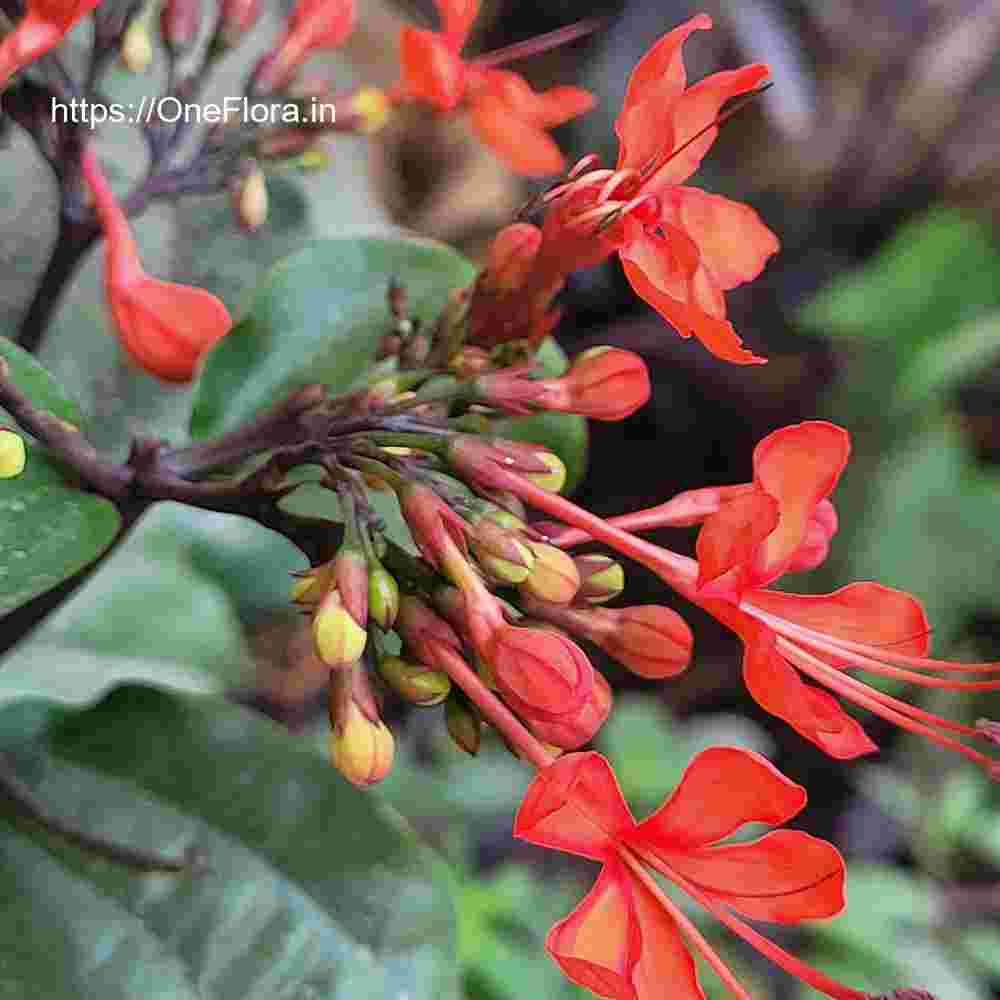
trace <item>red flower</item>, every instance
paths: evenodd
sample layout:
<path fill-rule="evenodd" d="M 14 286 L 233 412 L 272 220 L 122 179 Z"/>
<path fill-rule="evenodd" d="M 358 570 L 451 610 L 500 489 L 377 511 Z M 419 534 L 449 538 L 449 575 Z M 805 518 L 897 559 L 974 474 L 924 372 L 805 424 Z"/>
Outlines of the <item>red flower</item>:
<path fill-rule="evenodd" d="M 583 170 L 597 158 L 583 160 L 570 181 L 549 192 L 545 201 L 556 203 L 550 216 L 568 273 L 597 251 L 604 256 L 617 250 L 632 288 L 684 337 L 696 336 L 715 356 L 741 365 L 764 362 L 746 349 L 726 317 L 724 292 L 756 277 L 780 244 L 750 207 L 682 184 L 695 170 L 718 134 L 718 114 L 726 100 L 753 90 L 770 74 L 767 65 L 757 64 L 714 74 L 688 88 L 680 47 L 692 32 L 712 27 L 711 19 L 702 13 L 662 37 L 634 68 L 615 128 L 620 141 L 617 170 Z"/>
<path fill-rule="evenodd" d="M 820 507 L 835 487 L 850 455 L 850 438 L 844 429 L 824 421 L 810 421 L 784 427 L 766 436 L 753 451 L 754 480 L 750 484 L 711 491 L 718 500 L 713 511 L 704 506 L 703 525 L 695 547 L 699 565 L 699 590 L 706 596 L 719 596 L 737 600 L 743 591 L 768 584 L 781 576 L 795 564 L 815 558 L 814 547 L 836 528 L 836 518 Z"/>
<path fill-rule="evenodd" d="M 994 777 L 1000 778 L 1000 763 L 955 739 L 955 735 L 989 741 L 988 727 L 972 727 L 948 720 L 866 685 L 849 671 L 861 670 L 931 688 L 959 690 L 999 690 L 997 677 L 965 679 L 960 675 L 1000 673 L 1000 663 L 964 664 L 928 658 L 929 627 L 920 602 L 910 595 L 873 582 L 855 583 L 827 595 L 799 595 L 772 591 L 755 585 L 757 579 L 766 581 L 816 558 L 816 532 L 828 542 L 837 522 L 823 495 L 834 485 L 849 451 L 847 433 L 831 424 L 812 422 L 778 430 L 762 442 L 756 453 L 754 484 L 691 492 L 657 508 L 604 520 L 539 487 L 483 449 L 476 451 L 457 439 L 447 458 L 471 482 L 511 492 L 531 506 L 577 530 L 547 530 L 547 537 L 562 548 L 594 538 L 648 568 L 681 594 L 708 611 L 740 636 L 745 646 L 743 673 L 749 692 L 763 708 L 782 719 L 834 758 L 852 758 L 878 749 L 831 695 L 804 682 L 800 674 L 891 722 L 975 761 Z M 719 539 L 718 550 L 731 549 L 752 585 L 716 596 L 698 587 L 705 565 L 628 533 L 669 524 L 697 523 L 750 495 L 761 509 L 764 496 L 771 498 L 773 530 L 765 533 L 749 519 L 726 514 L 722 522 L 744 533 L 734 540 Z"/>
<path fill-rule="evenodd" d="M 91 149 L 86 147 L 81 158 L 81 169 L 93 195 L 96 211 L 106 239 L 105 266 L 105 293 L 108 306 L 125 350 L 144 371 L 168 381 L 183 382 L 191 380 L 201 357 L 213 344 L 230 330 L 232 323 L 225 305 L 206 290 L 153 278 L 144 271 L 124 213 L 115 198 Z"/>
<path fill-rule="evenodd" d="M 13 73 L 57 46 L 75 23 L 94 9 L 101 0 L 27 0 L 24 14 L 15 27 L 0 43 L 0 88 L 6 83 Z"/>
<path fill-rule="evenodd" d="M 262 59 L 254 73 L 254 87 L 260 93 L 266 93 L 286 87 L 306 59 L 315 51 L 338 48 L 344 42 L 354 28 L 356 17 L 354 0 L 298 0 L 289 17 L 287 28 L 280 42 Z"/>
<path fill-rule="evenodd" d="M 547 131 L 594 107 L 594 96 L 576 87 L 557 87 L 538 94 L 519 74 L 464 61 L 460 55 L 478 11 L 478 0 L 435 0 L 443 26 L 440 33 L 405 25 L 400 38 L 401 81 L 397 94 L 404 99 L 423 102 L 442 112 L 454 111 L 464 100 L 475 132 L 512 170 L 530 177 L 556 173 L 563 169 L 563 157 Z"/>
<path fill-rule="evenodd" d="M 787 971 L 837 1000 L 860 1000 L 866 995 L 836 983 L 787 953 L 746 924 L 740 916 L 786 924 L 834 916 L 844 908 L 844 863 L 834 846 L 800 831 L 778 830 L 750 842 L 719 844 L 726 837 L 748 822 L 785 823 L 805 806 L 806 792 L 757 754 L 740 748 L 712 747 L 694 757 L 674 792 L 660 808 L 640 824 L 634 820 L 607 760 L 595 753 L 569 753 L 537 774 L 515 819 L 514 835 L 536 844 L 599 861 L 603 865 L 593 888 L 573 911 L 550 930 L 545 946 L 567 977 L 609 1000 L 652 1000 L 663 996 L 667 983 L 671 997 L 704 999 L 688 944 L 693 944 L 739 998 L 748 995 L 712 948 L 649 874 L 649 867 L 658 871 Z"/>

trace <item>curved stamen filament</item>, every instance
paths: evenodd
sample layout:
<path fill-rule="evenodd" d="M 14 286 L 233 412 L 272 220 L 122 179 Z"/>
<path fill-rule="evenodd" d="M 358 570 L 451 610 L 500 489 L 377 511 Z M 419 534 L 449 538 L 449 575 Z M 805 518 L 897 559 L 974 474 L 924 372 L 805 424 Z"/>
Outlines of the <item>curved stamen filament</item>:
<path fill-rule="evenodd" d="M 568 181 L 575 180 L 585 172 L 597 168 L 600 162 L 599 154 L 592 153 L 584 156 L 569 170 L 566 176 Z"/>
<path fill-rule="evenodd" d="M 541 196 L 542 205 L 547 205 L 556 200 L 565 197 L 578 191 L 604 182 L 616 172 L 606 168 L 594 170 L 561 184 L 556 185 Z"/>
<path fill-rule="evenodd" d="M 904 729 L 921 735 L 942 747 L 958 752 L 991 772 L 996 764 L 991 758 L 943 734 L 931 725 L 920 722 L 913 715 L 927 715 L 919 710 L 879 692 L 834 669 L 787 641 L 779 638 L 778 643 L 781 653 L 800 671 L 835 692 Z M 936 726 L 976 737 L 975 730 L 932 716 Z"/>
<path fill-rule="evenodd" d="M 635 170 L 631 168 L 624 168 L 613 172 L 600 191 L 597 198 L 598 202 L 602 202 L 608 200 L 615 190 L 624 183 L 630 180 L 639 178 L 639 173 Z"/>
<path fill-rule="evenodd" d="M 812 646 L 837 655 L 855 655 L 858 660 L 866 659 L 873 663 L 867 655 L 876 649 L 879 659 L 909 667 L 943 672 L 988 673 L 1000 672 L 1000 662 L 991 662 L 963 664 L 897 652 L 889 647 L 876 647 L 871 644 L 829 635 L 772 614 L 753 605 L 752 599 L 742 606 L 745 611 L 782 634 L 793 636 Z"/>

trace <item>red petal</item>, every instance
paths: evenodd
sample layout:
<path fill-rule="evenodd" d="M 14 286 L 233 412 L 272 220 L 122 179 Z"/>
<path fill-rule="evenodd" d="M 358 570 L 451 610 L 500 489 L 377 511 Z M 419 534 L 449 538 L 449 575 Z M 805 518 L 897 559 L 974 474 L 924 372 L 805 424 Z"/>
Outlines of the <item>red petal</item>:
<path fill-rule="evenodd" d="M 928 652 L 930 642 L 928 621 L 920 602 L 908 593 L 873 582 L 857 582 L 825 595 L 800 595 L 767 590 L 755 591 L 746 597 L 754 606 L 776 616 L 826 635 L 869 644 L 876 647 L 889 647 L 893 653 L 922 656 Z M 823 659 L 839 666 L 849 662 L 849 658 L 841 659 L 825 654 Z"/>
<path fill-rule="evenodd" d="M 747 822 L 783 823 L 798 813 L 806 803 L 806 792 L 802 787 L 786 777 L 761 755 L 741 748 L 715 746 L 698 753 L 690 762 L 673 794 L 626 839 L 658 850 L 675 851 L 707 846 L 725 837 Z"/>
<path fill-rule="evenodd" d="M 587 90 L 569 86 L 556 87 L 540 93 L 533 90 L 526 80 L 517 73 L 504 70 L 476 70 L 473 66 L 469 87 L 474 96 L 492 96 L 502 101 L 510 115 L 544 128 L 553 128 L 591 109 L 597 101 Z"/>
<path fill-rule="evenodd" d="M 756 356 L 742 346 L 743 342 L 728 321 L 711 316 L 687 298 L 678 298 L 661 290 L 648 275 L 641 264 L 635 262 L 635 244 L 621 251 L 624 272 L 634 291 L 653 308 L 684 337 L 695 336 L 716 357 L 738 364 L 763 364 L 767 360 Z"/>
<path fill-rule="evenodd" d="M 499 98 L 485 94 L 470 100 L 471 124 L 482 142 L 516 173 L 529 177 L 542 176 L 558 173 L 563 169 L 564 159 L 557 145 L 543 128 L 527 120 L 512 115 L 508 106 Z"/>
<path fill-rule="evenodd" d="M 603 867 L 593 888 L 570 914 L 553 926 L 546 938 L 545 947 L 567 977 L 576 983 L 609 1000 L 638 1000 L 642 997 L 633 986 L 632 977 L 643 944 L 634 901 L 632 880 L 627 877 L 620 863 L 614 860 Z M 659 984 L 660 990 L 668 979 Z"/>
<path fill-rule="evenodd" d="M 669 126 L 671 104 L 682 93 L 686 85 L 686 73 L 681 52 L 682 44 L 694 31 L 710 29 L 713 21 L 705 14 L 699 14 L 661 37 L 636 65 L 629 79 L 621 113 L 614 124 L 620 143 L 619 167 L 629 166 L 640 170 L 652 157 L 668 152 L 672 142 L 672 130 Z M 666 132 L 657 124 L 669 124 Z"/>
<path fill-rule="evenodd" d="M 771 832 L 752 842 L 709 847 L 687 852 L 660 851 L 659 855 L 664 864 L 749 918 L 789 923 L 835 916 L 844 909 L 844 862 L 834 845 L 799 831 L 781 830 Z"/>
<path fill-rule="evenodd" d="M 528 789 L 514 821 L 514 835 L 529 842 L 603 861 L 614 847 L 614 841 L 635 824 L 609 763 L 605 758 L 594 752 L 568 753 L 537 774 Z"/>
<path fill-rule="evenodd" d="M 479 0 L 435 0 L 439 15 L 441 19 L 443 32 L 448 42 L 456 52 L 460 50 L 467 39 L 472 24 L 478 15 L 479 7 Z"/>
<path fill-rule="evenodd" d="M 741 629 L 746 646 L 743 662 L 743 676 L 749 693 L 762 708 L 785 721 L 802 736 L 814 743 L 830 756 L 839 759 L 849 759 L 878 750 L 877 745 L 870 740 L 858 722 L 844 712 L 836 700 L 827 693 L 805 684 L 796 671 L 778 652 L 775 646 L 775 634 L 765 627 L 752 624 Z"/>
<path fill-rule="evenodd" d="M 805 537 L 791 560 L 786 572 L 806 571 L 816 568 L 824 562 L 829 553 L 831 539 L 838 529 L 838 520 L 834 506 L 828 499 L 822 499 L 810 518 Z"/>
<path fill-rule="evenodd" d="M 768 258 L 779 250 L 779 242 L 773 233 L 764 225 L 756 211 L 747 205 L 694 188 L 677 186 L 662 196 L 662 217 L 686 232 L 698 247 L 701 262 L 717 287 L 726 290 L 753 279 L 761 272 Z"/>
<path fill-rule="evenodd" d="M 850 454 L 850 437 L 845 429 L 824 421 L 810 421 L 782 428 L 766 436 L 755 448 L 753 458 L 755 483 L 778 501 L 780 513 L 779 524 L 758 549 L 751 572 L 752 585 L 761 586 L 777 578 L 785 571 L 805 539 L 810 521 L 820 501 L 834 489 Z"/>
<path fill-rule="evenodd" d="M 632 979 L 638 1000 L 663 1000 L 665 984 L 669 984 L 669 1000 L 704 1000 L 704 995 L 698 981 L 694 962 L 674 919 L 641 881 L 628 872 L 632 887 L 633 904 L 640 931 L 641 949 L 639 959 L 632 973 Z"/>
<path fill-rule="evenodd" d="M 458 105 L 464 93 L 466 82 L 466 67 L 457 53 L 439 33 L 403 26 L 400 39 L 401 86 L 406 98 L 425 101 L 438 110 L 444 112 L 452 110 Z"/>
<path fill-rule="evenodd" d="M 296 33 L 302 33 L 306 39 L 306 47 L 309 49 L 338 47 L 347 37 L 353 29 L 356 19 L 356 12 L 354 0 L 298 0 L 289 18 L 290 27 Z"/>
<path fill-rule="evenodd" d="M 751 560 L 760 544 L 775 528 L 779 519 L 779 508 L 776 500 L 759 488 L 721 504 L 720 510 L 706 518 L 697 539 L 696 551 L 699 567 L 698 587 L 703 587 L 707 582 L 718 578 L 737 565 Z"/>
<path fill-rule="evenodd" d="M 670 157 L 643 186 L 644 192 L 665 193 L 668 187 L 682 183 L 694 172 L 718 135 L 718 127 L 710 124 L 716 119 L 723 104 L 731 98 L 753 89 L 770 75 L 769 67 L 763 64 L 752 64 L 736 70 L 719 72 L 705 78 L 684 92 L 672 106 L 673 150 L 679 151 Z M 703 132 L 697 139 L 692 139 L 698 132 Z M 691 144 L 681 149 L 689 140 Z"/>
<path fill-rule="evenodd" d="M 122 345 L 139 366 L 151 374 L 168 381 L 185 382 L 193 378 L 198 361 L 213 344 L 230 330 L 232 323 L 224 304 L 205 290 L 144 276 L 139 280 L 124 287 L 108 286 L 107 292 L 110 309 L 120 334 Z"/>

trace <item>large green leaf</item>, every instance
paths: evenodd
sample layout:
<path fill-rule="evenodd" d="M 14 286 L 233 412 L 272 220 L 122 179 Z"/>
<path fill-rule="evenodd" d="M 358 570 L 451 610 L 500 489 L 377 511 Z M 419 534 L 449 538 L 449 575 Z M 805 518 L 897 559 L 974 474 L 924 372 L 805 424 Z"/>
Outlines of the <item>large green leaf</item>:
<path fill-rule="evenodd" d="M 582 480 L 586 470 L 588 436 L 586 419 L 576 414 L 548 413 L 539 413 L 527 417 L 509 418 L 497 422 L 494 429 L 495 433 L 506 438 L 546 445 L 560 457 L 566 466 L 567 478 L 563 492 L 572 493 Z M 547 375 L 561 375 L 568 366 L 566 355 L 555 341 L 550 338 L 542 343 L 536 358 Z"/>
<path fill-rule="evenodd" d="M 88 856 L 22 819 L 0 818 L 0 916 L 9 932 L 0 974 L 0 996 L 54 1000 L 169 998 L 173 1000 L 390 1000 L 451 1000 L 457 996 L 453 951 L 455 932 L 448 871 L 378 800 L 349 786 L 322 759 L 271 724 L 213 700 L 186 701 L 148 690 L 123 688 L 90 711 L 63 714 L 38 741 L 18 751 L 19 772 L 50 811 L 88 833 L 130 848 L 177 856 L 193 846 L 205 857 L 204 870 L 185 874 L 140 874 Z"/>
<path fill-rule="evenodd" d="M 112 502 L 68 484 L 62 468 L 39 449 L 29 444 L 25 469 L 18 477 L 0 482 L 0 614 L 4 614 L 64 581 L 97 558 L 112 543 L 118 532 L 121 520 Z"/>
<path fill-rule="evenodd" d="M 5 337 L 0 337 L 0 357 L 8 366 L 10 379 L 31 401 L 35 407 L 48 411 L 79 427 L 84 419 L 77 403 L 45 368 L 30 354 Z M 0 419 L 5 412 L 0 408 Z"/>
<path fill-rule="evenodd" d="M 274 266 L 258 291 L 247 317 L 211 351 L 197 386 L 191 430 L 198 438 L 234 427 L 298 384 L 320 381 L 338 390 L 350 384 L 372 359 L 377 339 L 385 332 L 387 319 L 385 296 L 388 281 L 394 276 L 406 285 L 414 315 L 430 323 L 445 304 L 449 290 L 469 284 L 475 274 L 473 265 L 455 252 L 431 241 L 362 236 L 316 241 Z"/>
<path fill-rule="evenodd" d="M 241 619 L 288 605 L 289 571 L 305 568 L 307 560 L 289 541 L 246 519 L 167 503 L 157 505 L 144 516 L 127 540 L 68 602 L 51 615 L 26 643 L 4 659 L 0 668 L 0 702 L 32 698 L 76 704 L 92 703 L 111 687 L 126 681 L 197 691 L 216 691 L 245 679 L 251 662 Z"/>

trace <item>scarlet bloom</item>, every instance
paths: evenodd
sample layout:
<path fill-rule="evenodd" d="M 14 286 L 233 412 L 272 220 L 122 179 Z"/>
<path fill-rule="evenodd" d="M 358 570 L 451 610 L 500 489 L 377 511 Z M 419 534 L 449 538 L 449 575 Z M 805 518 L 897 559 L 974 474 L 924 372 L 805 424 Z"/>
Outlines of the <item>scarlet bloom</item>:
<path fill-rule="evenodd" d="M 789 723 L 795 730 L 837 759 L 853 758 L 878 748 L 830 694 L 803 681 L 803 676 L 895 724 L 975 761 L 993 777 L 1000 777 L 1000 763 L 956 738 L 991 740 L 987 726 L 972 727 L 937 716 L 861 682 L 852 672 L 859 670 L 929 688 L 960 690 L 1000 690 L 1000 663 L 955 663 L 928 657 L 930 628 L 918 599 L 875 582 L 854 583 L 827 595 L 797 595 L 754 586 L 713 596 L 700 586 L 704 565 L 629 533 L 667 524 L 695 523 L 742 496 L 765 487 L 777 510 L 774 544 L 754 526 L 740 543 L 732 543 L 751 579 L 774 580 L 774 576 L 815 558 L 815 532 L 832 533 L 837 524 L 823 494 L 832 488 L 850 448 L 846 432 L 829 424 L 812 422 L 776 431 L 761 443 L 754 485 L 691 492 L 656 508 L 605 520 L 537 487 L 514 470 L 492 466 L 490 481 L 498 488 L 509 490 L 530 505 L 569 526 L 571 530 L 546 529 L 548 540 L 564 548 L 589 539 L 599 540 L 651 570 L 683 596 L 705 609 L 738 634 L 744 643 L 743 675 L 748 691 L 765 710 Z M 804 447 L 810 441 L 825 459 Z M 995 675 L 966 680 L 969 674 Z"/>
<path fill-rule="evenodd" d="M 651 1000 L 662 997 L 667 983 L 671 997 L 704 1000 L 688 945 L 694 945 L 737 997 L 747 995 L 725 964 L 679 908 L 661 891 L 648 869 L 659 872 L 782 968 L 837 1000 L 863 1000 L 865 994 L 840 985 L 789 954 L 748 925 L 741 917 L 784 924 L 833 917 L 844 908 L 844 863 L 834 846 L 801 831 L 775 830 L 751 842 L 719 843 L 746 823 L 784 824 L 806 804 L 806 792 L 755 752 L 733 747 L 711 747 L 694 757 L 672 795 L 647 820 L 635 822 L 606 759 L 595 753 L 569 753 L 537 774 L 515 818 L 514 835 L 538 845 L 586 857 L 603 864 L 595 885 L 579 905 L 549 931 L 545 947 L 569 979 L 610 1000 Z"/>
<path fill-rule="evenodd" d="M 298 0 L 290 15 L 284 35 L 277 45 L 262 59 L 254 73 L 254 85 L 258 92 L 266 93 L 286 87 L 306 59 L 315 51 L 333 49 L 341 46 L 353 29 L 356 21 L 355 0 Z"/>
<path fill-rule="evenodd" d="M 718 134 L 718 114 L 725 101 L 754 89 L 770 75 L 767 65 L 755 64 L 714 74 L 687 88 L 681 48 L 693 31 L 711 28 L 712 20 L 702 13 L 663 36 L 634 68 L 615 128 L 620 143 L 617 170 L 589 169 L 597 157 L 582 160 L 567 183 L 550 191 L 545 200 L 555 204 L 545 222 L 554 229 L 552 239 L 560 244 L 567 272 L 585 264 L 599 248 L 606 255 L 617 250 L 632 288 L 684 337 L 696 336 L 715 356 L 741 365 L 764 362 L 747 349 L 726 318 L 724 292 L 756 277 L 780 244 L 749 206 L 682 184 L 697 168 Z"/>
<path fill-rule="evenodd" d="M 24 13 L 14 29 L 0 43 L 0 89 L 15 72 L 57 46 L 75 23 L 94 9 L 101 0 L 27 0 Z"/>
<path fill-rule="evenodd" d="M 482 141 L 514 171 L 531 177 L 560 172 L 564 159 L 547 131 L 594 107 L 593 95 L 577 87 L 556 87 L 538 94 L 518 73 L 483 66 L 462 59 L 460 53 L 479 10 L 479 0 L 435 0 L 443 30 L 436 32 L 405 25 L 400 38 L 401 79 L 396 96 L 424 103 L 441 112 L 451 112 L 464 102 L 474 129 Z"/>
<path fill-rule="evenodd" d="M 232 322 L 225 305 L 206 290 L 153 278 L 144 271 L 124 213 L 113 194 L 90 147 L 81 156 L 82 173 L 93 194 L 95 208 L 105 236 L 105 297 L 124 349 L 141 369 L 166 381 L 183 382 L 191 380 L 201 357 L 216 341 L 229 332 Z"/>

